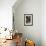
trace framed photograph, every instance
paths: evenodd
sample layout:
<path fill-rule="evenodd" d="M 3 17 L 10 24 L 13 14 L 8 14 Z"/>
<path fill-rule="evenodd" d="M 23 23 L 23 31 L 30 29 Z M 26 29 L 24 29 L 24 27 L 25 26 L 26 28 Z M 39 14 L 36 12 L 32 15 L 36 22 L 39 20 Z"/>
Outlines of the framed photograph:
<path fill-rule="evenodd" d="M 32 26 L 33 24 L 33 14 L 24 14 L 24 26 Z"/>

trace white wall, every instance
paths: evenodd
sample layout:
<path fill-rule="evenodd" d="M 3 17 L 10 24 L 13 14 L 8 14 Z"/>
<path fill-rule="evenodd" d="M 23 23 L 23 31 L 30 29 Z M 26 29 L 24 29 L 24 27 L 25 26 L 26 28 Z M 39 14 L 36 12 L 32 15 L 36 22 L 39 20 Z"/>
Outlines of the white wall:
<path fill-rule="evenodd" d="M 42 46 L 46 46 L 46 0 L 42 0 L 41 5 L 41 37 L 42 39 L 41 38 L 42 42 Z"/>
<path fill-rule="evenodd" d="M 17 1 L 15 0 L 0 0 L 0 27 L 6 27 L 10 29 L 12 28 L 12 8 L 13 4 Z"/>
<path fill-rule="evenodd" d="M 21 4 L 17 6 L 17 9 L 15 4 L 14 6 L 16 7 L 13 7 L 15 19 L 15 28 L 19 31 L 17 32 L 22 32 L 24 36 L 24 38 L 26 38 L 31 39 L 35 41 L 36 46 L 41 46 L 41 0 L 24 0 L 20 3 Z M 33 26 L 24 26 L 24 14 L 33 14 Z"/>

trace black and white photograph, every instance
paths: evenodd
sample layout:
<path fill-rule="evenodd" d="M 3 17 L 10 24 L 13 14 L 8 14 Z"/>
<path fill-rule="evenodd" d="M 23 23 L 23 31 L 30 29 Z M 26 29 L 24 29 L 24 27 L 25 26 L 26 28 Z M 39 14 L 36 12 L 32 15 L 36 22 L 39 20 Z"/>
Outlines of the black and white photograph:
<path fill-rule="evenodd" d="M 32 26 L 33 24 L 33 14 L 24 14 L 24 26 Z"/>

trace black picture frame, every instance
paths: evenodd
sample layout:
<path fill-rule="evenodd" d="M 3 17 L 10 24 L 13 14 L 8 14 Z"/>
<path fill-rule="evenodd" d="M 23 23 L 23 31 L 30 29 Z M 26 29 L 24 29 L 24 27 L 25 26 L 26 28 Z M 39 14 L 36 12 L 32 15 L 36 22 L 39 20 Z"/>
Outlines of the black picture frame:
<path fill-rule="evenodd" d="M 33 26 L 33 14 L 24 14 L 24 26 Z"/>

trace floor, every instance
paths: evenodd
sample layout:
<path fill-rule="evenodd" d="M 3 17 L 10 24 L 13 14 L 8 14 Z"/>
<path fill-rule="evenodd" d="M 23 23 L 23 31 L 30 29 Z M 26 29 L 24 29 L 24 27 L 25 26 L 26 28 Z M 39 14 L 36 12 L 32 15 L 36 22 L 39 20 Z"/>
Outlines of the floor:
<path fill-rule="evenodd" d="M 6 40 L 6 42 L 2 43 L 0 46 L 16 46 L 15 41 L 15 39 L 11 40 Z"/>
<path fill-rule="evenodd" d="M 19 36 L 20 34 L 19 35 L 15 35 L 14 37 L 12 37 L 13 39 L 12 40 L 7 40 L 5 38 L 4 39 L 0 38 L 0 46 L 16 46 L 17 45 L 17 46 L 20 45 L 21 46 L 25 45 L 21 41 L 24 41 L 22 40 L 22 37 Z M 17 41 L 19 41 L 17 42 Z M 19 42 L 19 44 L 18 43 Z M 4 42 L 5 41 L 5 42 Z M 3 42 L 3 43 L 2 43 Z M 17 42 L 17 43 L 16 42 Z"/>

